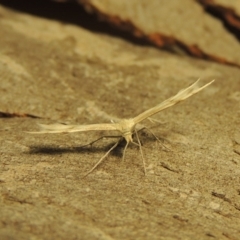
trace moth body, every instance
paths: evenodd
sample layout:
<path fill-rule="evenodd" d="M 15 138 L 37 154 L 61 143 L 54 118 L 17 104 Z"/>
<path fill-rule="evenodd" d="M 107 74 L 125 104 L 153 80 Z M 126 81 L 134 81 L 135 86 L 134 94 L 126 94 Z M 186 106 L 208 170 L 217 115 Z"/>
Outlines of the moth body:
<path fill-rule="evenodd" d="M 134 131 L 135 125 L 136 125 L 133 119 L 124 119 L 120 121 L 119 121 L 116 127 L 119 132 L 120 132 L 122 136 L 126 141 L 127 143 L 132 142 L 133 142 L 132 136 Z"/>

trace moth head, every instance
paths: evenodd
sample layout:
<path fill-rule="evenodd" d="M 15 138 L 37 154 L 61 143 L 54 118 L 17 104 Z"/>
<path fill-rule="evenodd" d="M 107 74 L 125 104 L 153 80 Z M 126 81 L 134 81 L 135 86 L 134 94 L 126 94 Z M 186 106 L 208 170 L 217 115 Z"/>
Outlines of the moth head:
<path fill-rule="evenodd" d="M 132 134 L 133 133 L 129 132 L 125 134 L 123 134 L 123 136 L 127 143 L 133 142 L 132 135 Z"/>

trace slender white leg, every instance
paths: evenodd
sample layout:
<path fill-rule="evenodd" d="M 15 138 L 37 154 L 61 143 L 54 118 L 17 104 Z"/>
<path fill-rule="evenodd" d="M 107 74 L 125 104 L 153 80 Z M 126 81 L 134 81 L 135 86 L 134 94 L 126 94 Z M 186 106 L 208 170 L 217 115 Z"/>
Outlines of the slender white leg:
<path fill-rule="evenodd" d="M 172 150 L 165 146 L 161 141 L 153 132 L 153 131 L 146 127 L 143 128 L 139 130 L 142 130 L 146 129 L 148 131 L 154 136 L 161 146 L 170 151 L 172 151 Z"/>
<path fill-rule="evenodd" d="M 124 148 L 123 152 L 122 161 L 124 161 L 126 153 L 127 148 L 129 144 L 129 142 L 127 142 Z"/>
<path fill-rule="evenodd" d="M 103 136 L 87 144 L 80 146 L 81 147 L 85 147 L 91 145 L 91 146 L 96 142 L 102 139 L 107 138 L 121 138 L 121 136 L 109 136 L 105 135 L 107 136 Z"/>
<path fill-rule="evenodd" d="M 146 171 L 145 162 L 142 149 L 138 134 L 135 128 L 135 131 L 137 139 L 141 154 L 143 165 L 144 171 L 144 175 L 146 175 Z"/>
<path fill-rule="evenodd" d="M 115 143 L 104 155 L 87 173 L 82 177 L 84 178 L 90 174 L 93 170 L 97 168 L 97 167 L 108 155 L 114 148 L 116 148 L 119 143 L 122 139 L 121 139 Z"/>

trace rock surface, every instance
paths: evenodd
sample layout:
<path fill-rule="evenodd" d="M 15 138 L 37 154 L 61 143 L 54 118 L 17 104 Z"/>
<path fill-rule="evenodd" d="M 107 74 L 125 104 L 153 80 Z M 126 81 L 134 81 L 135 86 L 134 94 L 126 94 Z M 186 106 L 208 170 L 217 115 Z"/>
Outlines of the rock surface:
<path fill-rule="evenodd" d="M 198 60 L 164 51 L 145 45 L 139 45 L 105 31 L 95 31 L 80 24 L 45 17 L 10 8 L 2 5 L 0 9 L 0 112 L 0 167 L 0 239 L 168 239 L 197 239 L 240 239 L 240 161 L 239 146 L 240 102 L 239 68 Z M 107 133 L 103 132 L 93 132 L 70 134 L 34 135 L 23 132 L 38 130 L 37 123 L 49 123 L 60 122 L 82 124 L 108 122 L 112 119 L 132 117 L 168 98 L 201 77 L 203 83 L 216 79 L 214 83 L 203 91 L 182 103 L 154 116 L 163 123 L 151 129 L 171 151 L 167 151 L 146 131 L 140 133 L 148 174 L 144 176 L 139 149 L 134 145 L 129 146 L 125 160 L 121 161 L 124 144 L 120 145 L 92 174 L 83 179 L 82 177 L 104 154 L 114 144 L 115 139 L 105 139 L 89 147 L 81 148 L 81 146 Z M 81 14 L 82 22 L 86 22 L 87 17 Z M 151 126 L 155 123 L 145 121 L 146 126 Z M 68 12 L 67 7 L 63 7 L 62 14 Z"/>

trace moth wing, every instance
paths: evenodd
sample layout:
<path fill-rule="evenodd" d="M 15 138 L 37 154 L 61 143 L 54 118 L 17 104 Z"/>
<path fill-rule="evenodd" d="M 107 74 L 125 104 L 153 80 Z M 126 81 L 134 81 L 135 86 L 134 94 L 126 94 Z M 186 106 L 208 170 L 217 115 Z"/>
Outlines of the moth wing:
<path fill-rule="evenodd" d="M 117 124 L 113 123 L 107 124 L 108 123 L 100 124 L 81 125 L 68 125 L 56 123 L 57 124 L 48 124 L 50 125 L 44 124 L 37 124 L 40 126 L 41 130 L 37 132 L 27 132 L 30 133 L 36 134 L 51 133 L 64 133 L 77 132 L 94 131 L 109 130 L 109 131 L 113 130 L 117 130 L 116 125 Z"/>
<path fill-rule="evenodd" d="M 193 95 L 202 90 L 215 81 L 213 80 L 210 82 L 201 87 L 197 86 L 200 80 L 199 78 L 197 81 L 187 88 L 185 89 L 180 90 L 177 94 L 170 98 L 166 100 L 154 107 L 145 111 L 134 118 L 134 122 L 137 123 L 138 123 L 151 116 L 159 112 L 176 104 L 188 98 Z"/>

